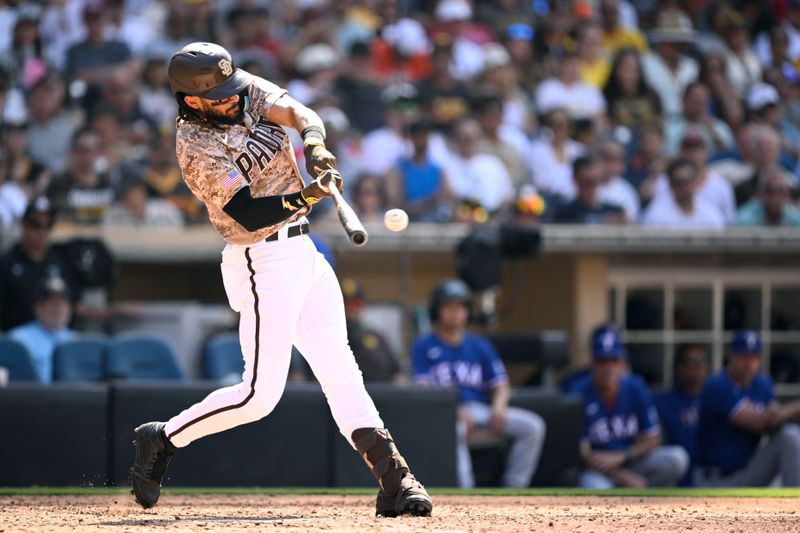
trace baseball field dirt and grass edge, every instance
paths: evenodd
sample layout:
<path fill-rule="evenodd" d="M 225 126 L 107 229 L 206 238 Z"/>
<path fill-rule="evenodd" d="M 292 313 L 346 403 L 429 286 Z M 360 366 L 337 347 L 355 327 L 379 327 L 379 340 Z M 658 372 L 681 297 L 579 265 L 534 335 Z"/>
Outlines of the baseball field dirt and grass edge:
<path fill-rule="evenodd" d="M 432 496 L 566 496 L 649 497 L 723 498 L 800 498 L 800 488 L 761 487 L 763 488 L 663 488 L 633 489 L 623 488 L 603 490 L 572 488 L 532 488 L 528 489 L 482 488 L 467 490 L 455 488 L 433 488 L 428 490 Z M 164 489 L 163 494 L 182 495 L 267 495 L 271 496 L 294 495 L 328 495 L 359 496 L 374 495 L 375 488 L 255 487 L 170 487 Z M 107 495 L 127 494 L 131 489 L 124 487 L 33 487 L 0 487 L 0 496 L 54 496 Z"/>

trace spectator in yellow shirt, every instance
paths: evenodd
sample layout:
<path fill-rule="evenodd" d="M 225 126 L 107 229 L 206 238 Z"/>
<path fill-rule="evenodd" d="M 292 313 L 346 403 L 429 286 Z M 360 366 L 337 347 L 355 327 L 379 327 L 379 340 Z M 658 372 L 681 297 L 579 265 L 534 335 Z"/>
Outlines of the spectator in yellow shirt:
<path fill-rule="evenodd" d="M 604 51 L 609 57 L 614 55 L 621 48 L 633 48 L 641 52 L 648 50 L 647 42 L 643 34 L 638 29 L 622 27 L 619 23 L 619 9 L 618 0 L 601 0 L 599 8 L 600 16 L 600 20 L 603 32 L 602 43 Z"/>
<path fill-rule="evenodd" d="M 588 24 L 580 28 L 578 36 L 578 48 L 579 64 L 578 69 L 580 78 L 586 83 L 600 89 L 604 87 L 610 71 L 610 67 L 609 62 L 603 53 L 602 42 L 602 31 L 598 25 Z"/>

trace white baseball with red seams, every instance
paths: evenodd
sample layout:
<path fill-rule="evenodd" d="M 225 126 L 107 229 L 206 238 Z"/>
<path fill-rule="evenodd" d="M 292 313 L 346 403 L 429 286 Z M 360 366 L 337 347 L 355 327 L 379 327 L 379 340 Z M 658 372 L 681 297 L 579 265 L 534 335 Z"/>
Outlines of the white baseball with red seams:
<path fill-rule="evenodd" d="M 384 224 L 387 229 L 394 232 L 400 232 L 407 228 L 409 221 L 408 214 L 403 209 L 395 208 L 387 211 L 384 216 Z"/>

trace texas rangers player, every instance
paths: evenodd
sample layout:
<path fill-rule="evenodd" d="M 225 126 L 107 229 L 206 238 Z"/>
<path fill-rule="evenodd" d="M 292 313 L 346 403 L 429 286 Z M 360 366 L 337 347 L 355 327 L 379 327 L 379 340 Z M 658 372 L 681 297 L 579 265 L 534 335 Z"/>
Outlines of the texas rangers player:
<path fill-rule="evenodd" d="M 331 267 L 316 250 L 309 237 L 306 216 L 315 202 L 330 194 L 328 186 L 341 187 L 341 178 L 334 169 L 335 157 L 324 147 L 325 131 L 319 116 L 286 94 L 286 90 L 237 68 L 227 50 L 212 43 L 191 43 L 172 56 L 168 68 L 171 87 L 180 107 L 177 125 L 177 156 L 187 185 L 206 204 L 211 221 L 227 243 L 222 253 L 222 277 L 230 306 L 240 314 L 239 334 L 245 365 L 242 382 L 216 391 L 166 422 L 148 422 L 135 429 L 136 455 L 130 478 L 136 501 L 147 509 L 158 502 L 163 475 L 173 454 L 196 439 L 259 419 L 270 413 L 281 397 L 288 373 L 292 343 L 301 350 L 322 386 L 337 425 L 371 469 L 379 484 L 375 513 L 380 516 L 414 515 L 429 516 L 434 506 L 423 486 L 414 478 L 364 388 L 362 376 L 348 345 L 341 292 Z M 304 187 L 284 125 L 301 131 L 308 172 L 317 179 Z"/>

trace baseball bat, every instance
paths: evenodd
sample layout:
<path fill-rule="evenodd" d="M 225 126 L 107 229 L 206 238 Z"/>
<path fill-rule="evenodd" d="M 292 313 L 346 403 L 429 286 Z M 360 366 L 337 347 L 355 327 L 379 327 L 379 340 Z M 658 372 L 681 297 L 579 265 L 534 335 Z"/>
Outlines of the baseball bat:
<path fill-rule="evenodd" d="M 357 247 L 363 246 L 367 243 L 368 235 L 363 225 L 354 211 L 341 194 L 336 186 L 329 187 L 331 196 L 336 206 L 338 216 L 340 221 L 352 244 Z"/>

